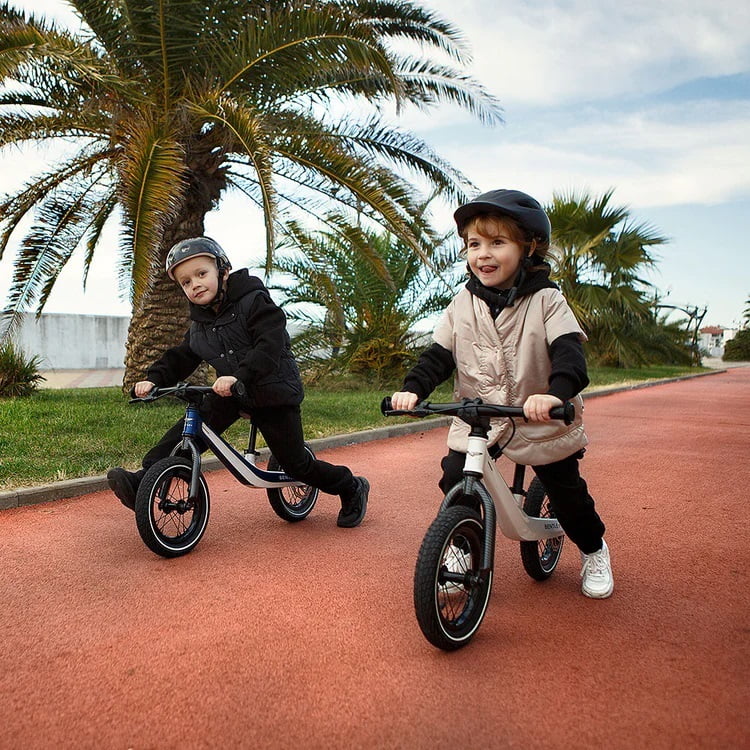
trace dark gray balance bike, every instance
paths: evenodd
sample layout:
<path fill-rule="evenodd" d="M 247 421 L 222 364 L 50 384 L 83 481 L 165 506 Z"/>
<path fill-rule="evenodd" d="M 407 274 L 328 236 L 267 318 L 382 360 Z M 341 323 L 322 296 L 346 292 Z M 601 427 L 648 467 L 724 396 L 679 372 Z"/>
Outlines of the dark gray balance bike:
<path fill-rule="evenodd" d="M 492 587 L 496 522 L 504 536 L 520 542 L 521 559 L 526 572 L 536 580 L 546 580 L 554 571 L 560 558 L 565 534 L 550 508 L 546 491 L 537 477 L 533 479 L 528 490 L 524 490 L 525 466 L 516 465 L 512 487 L 508 486 L 494 463 L 503 450 L 497 446 L 487 447 L 491 417 L 508 419 L 523 418 L 523 407 L 486 404 L 477 399 L 453 403 L 421 403 L 412 411 L 392 410 L 390 398 L 385 398 L 380 407 L 385 416 L 407 415 L 421 417 L 438 414 L 458 417 L 471 427 L 462 480 L 445 495 L 436 518 L 426 532 L 417 559 L 414 577 L 414 605 L 419 626 L 429 642 L 443 650 L 455 650 L 467 644 L 477 631 L 485 615 Z M 567 403 L 552 410 L 551 416 L 571 424 L 575 415 L 574 404 Z"/>
<path fill-rule="evenodd" d="M 146 397 L 130 399 L 130 403 L 148 403 L 168 395 L 187 402 L 182 440 L 168 457 L 158 461 L 148 469 L 139 486 L 136 499 L 135 514 L 138 531 L 145 544 L 156 554 L 169 558 L 184 555 L 196 546 L 206 530 L 210 508 L 209 490 L 201 469 L 201 454 L 196 439 L 210 448 L 235 479 L 247 486 L 265 489 L 272 508 L 283 519 L 290 522 L 300 521 L 307 517 L 316 503 L 319 492 L 316 488 L 299 483 L 286 474 L 272 454 L 265 470 L 255 465 L 259 454 L 256 449 L 257 429 L 250 419 L 248 447 L 243 456 L 203 421 L 198 408 L 205 395 L 213 391 L 210 387 L 180 383 L 175 386 L 152 389 Z M 238 382 L 233 388 L 234 395 L 241 399 L 244 395 L 244 386 Z M 312 449 L 305 447 L 313 456 Z"/>

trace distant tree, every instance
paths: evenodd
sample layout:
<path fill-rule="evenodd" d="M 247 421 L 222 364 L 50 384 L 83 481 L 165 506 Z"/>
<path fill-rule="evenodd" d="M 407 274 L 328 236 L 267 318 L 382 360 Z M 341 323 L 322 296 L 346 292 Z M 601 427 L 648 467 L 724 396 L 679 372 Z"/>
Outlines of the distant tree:
<path fill-rule="evenodd" d="M 745 307 L 743 313 L 743 324 L 746 326 L 750 324 L 750 295 L 745 303 Z"/>
<path fill-rule="evenodd" d="M 750 361 L 750 328 L 746 328 L 737 332 L 734 338 L 726 342 L 722 359 L 725 361 Z"/>
<path fill-rule="evenodd" d="M 64 266 L 79 246 L 84 254 L 85 278 L 109 219 L 121 221 L 121 240 L 116 272 L 134 307 L 127 345 L 125 385 L 139 378 L 156 355 L 179 340 L 187 321 L 187 302 L 162 270 L 166 253 L 175 241 L 204 233 L 204 218 L 231 188 L 263 211 L 268 270 L 277 239 L 294 215 L 318 217 L 330 203 L 355 207 L 396 234 L 416 253 L 422 243 L 413 186 L 416 179 L 458 201 L 469 183 L 419 139 L 387 124 L 383 105 L 431 107 L 438 102 L 455 102 L 488 124 L 500 121 L 498 103 L 462 70 L 468 59 L 459 30 L 409 0 L 283 0 L 271 3 L 264 0 L 67 0 L 83 21 L 82 32 L 69 31 L 0 3 L 0 147 L 29 142 L 74 144 L 78 150 L 0 201 L 0 256 L 27 213 L 35 220 L 21 243 L 6 312 L 15 317 L 35 302 L 40 313 Z M 403 53 L 403 40 L 419 44 L 419 54 Z M 430 59 L 434 52 L 447 55 L 448 65 Z"/>
<path fill-rule="evenodd" d="M 602 365 L 623 367 L 657 362 L 685 360 L 685 335 L 656 317 L 652 303 L 653 287 L 642 274 L 656 263 L 650 249 L 666 242 L 665 238 L 649 225 L 632 222 L 628 207 L 612 205 L 612 190 L 594 198 L 587 193 L 554 194 L 552 204 L 547 208 L 553 228 L 553 250 L 550 256 L 553 278 L 560 286 L 574 312 L 589 336 L 587 350 L 592 360 Z"/>
<path fill-rule="evenodd" d="M 284 278 L 273 287 L 284 291 L 287 312 L 292 320 L 302 324 L 302 332 L 294 340 L 295 352 L 310 376 L 332 371 L 346 371 L 369 376 L 380 382 L 402 374 L 414 360 L 421 335 L 414 330 L 415 324 L 444 309 L 455 292 L 457 277 L 463 273 L 459 245 L 437 237 L 423 250 L 427 263 L 414 254 L 404 242 L 391 233 L 366 229 L 342 215 L 328 216 L 327 224 L 337 227 L 309 234 L 298 233 L 293 251 L 277 255 L 274 267 Z"/>

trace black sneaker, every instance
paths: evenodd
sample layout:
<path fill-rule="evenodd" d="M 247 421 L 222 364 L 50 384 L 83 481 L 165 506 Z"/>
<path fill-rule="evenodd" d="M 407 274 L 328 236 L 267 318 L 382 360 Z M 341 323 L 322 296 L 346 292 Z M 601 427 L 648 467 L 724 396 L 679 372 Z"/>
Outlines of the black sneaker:
<path fill-rule="evenodd" d="M 129 472 L 122 468 L 118 467 L 109 470 L 107 474 L 107 478 L 109 486 L 114 493 L 119 499 L 123 505 L 131 510 L 135 510 L 135 504 L 137 491 L 143 472 Z"/>
<path fill-rule="evenodd" d="M 337 524 L 338 527 L 352 528 L 358 526 L 364 519 L 370 487 L 368 480 L 363 477 L 354 477 L 357 484 L 357 490 L 350 496 L 341 498 L 342 506 L 338 515 Z"/>

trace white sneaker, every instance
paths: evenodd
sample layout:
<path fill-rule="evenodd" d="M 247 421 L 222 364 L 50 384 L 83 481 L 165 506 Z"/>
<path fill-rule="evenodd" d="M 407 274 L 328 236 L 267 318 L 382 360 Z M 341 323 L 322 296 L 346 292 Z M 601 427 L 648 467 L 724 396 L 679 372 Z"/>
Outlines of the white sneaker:
<path fill-rule="evenodd" d="M 604 541 L 601 550 L 588 555 L 581 553 L 582 563 L 581 575 L 582 579 L 582 593 L 591 598 L 607 598 L 613 593 L 614 584 L 609 552 L 606 542 Z"/>
<path fill-rule="evenodd" d="M 444 564 L 449 573 L 463 574 L 467 572 L 471 569 L 471 555 L 452 544 L 446 548 L 444 560 Z M 443 583 L 444 591 L 447 595 L 463 592 L 464 588 L 463 584 L 458 583 L 451 581 Z"/>

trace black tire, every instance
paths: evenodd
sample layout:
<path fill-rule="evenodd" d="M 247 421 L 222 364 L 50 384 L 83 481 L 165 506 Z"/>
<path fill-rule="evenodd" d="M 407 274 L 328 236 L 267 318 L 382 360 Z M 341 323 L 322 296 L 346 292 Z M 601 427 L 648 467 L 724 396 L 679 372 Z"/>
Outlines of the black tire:
<path fill-rule="evenodd" d="M 136 499 L 135 515 L 139 534 L 144 542 L 154 553 L 167 558 L 178 557 L 191 551 L 198 543 L 206 530 L 210 509 L 209 493 L 204 476 L 200 475 L 198 497 L 193 503 L 188 500 L 190 488 L 191 464 L 187 459 L 173 456 L 160 460 L 147 471 L 140 484 Z"/>
<path fill-rule="evenodd" d="M 536 580 L 541 581 L 545 580 L 551 576 L 559 562 L 565 537 L 560 536 L 554 538 L 536 541 L 520 541 L 520 548 L 521 556 L 524 568 L 529 576 Z M 545 489 L 539 479 L 535 477 L 532 481 L 523 504 L 523 510 L 528 516 L 547 518 L 555 518 L 555 513 L 551 510 L 548 496 Z"/>
<path fill-rule="evenodd" d="M 270 488 L 266 490 L 269 502 L 275 513 L 283 519 L 289 522 L 297 522 L 305 519 L 315 506 L 319 493 L 318 489 L 308 485 Z M 268 471 L 281 471 L 282 467 L 274 456 L 270 455 L 267 467 Z M 314 453 L 306 443 L 305 449 L 315 458 Z"/>
<path fill-rule="evenodd" d="M 491 592 L 492 570 L 483 579 L 478 576 L 483 546 L 483 523 L 478 513 L 469 507 L 458 505 L 449 507 L 438 515 L 425 534 L 418 556 L 414 578 L 414 606 L 419 626 L 426 639 L 435 646 L 444 650 L 453 651 L 467 644 L 482 622 Z M 464 574 L 465 580 L 460 583 L 444 580 L 450 564 L 454 573 Z"/>

